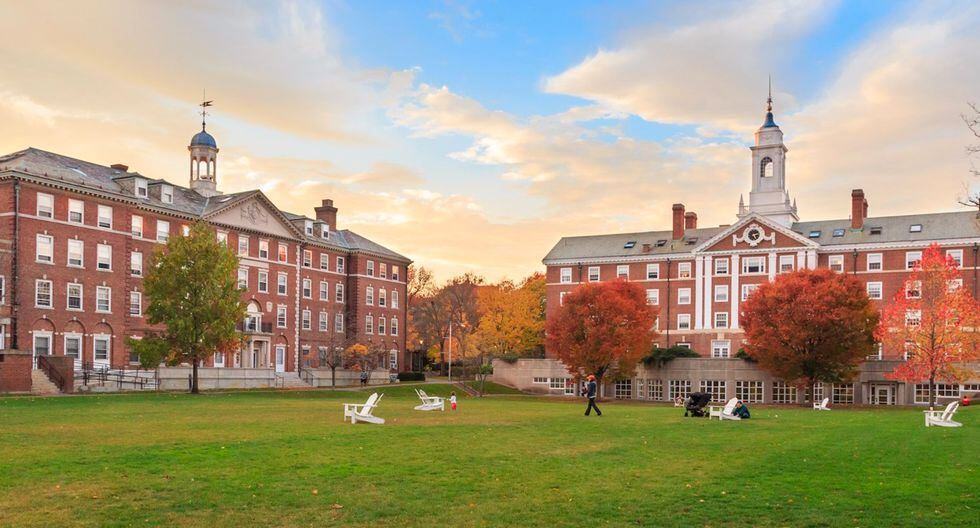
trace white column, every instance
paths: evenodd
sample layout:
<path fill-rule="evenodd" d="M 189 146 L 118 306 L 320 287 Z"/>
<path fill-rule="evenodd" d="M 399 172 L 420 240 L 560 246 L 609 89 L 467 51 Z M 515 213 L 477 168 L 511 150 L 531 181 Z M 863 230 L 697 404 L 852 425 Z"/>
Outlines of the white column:
<path fill-rule="evenodd" d="M 798 269 L 806 269 L 805 253 L 804 249 L 797 252 L 797 262 L 795 268 Z"/>
<path fill-rule="evenodd" d="M 768 277 L 770 281 L 775 279 L 777 263 L 777 257 L 775 252 L 770 252 L 768 255 Z"/>
<path fill-rule="evenodd" d="M 703 327 L 706 328 L 711 328 L 713 324 L 712 314 L 713 310 L 713 257 L 707 256 L 705 262 L 705 275 Z"/>
<path fill-rule="evenodd" d="M 731 279 L 730 294 L 731 303 L 730 324 L 731 328 L 738 328 L 739 322 L 739 306 L 741 293 L 739 284 L 740 264 L 738 255 L 732 255 L 730 266 Z"/>
<path fill-rule="evenodd" d="M 807 269 L 817 269 L 817 255 L 816 250 L 811 250 L 806 251 L 807 257 Z"/>
<path fill-rule="evenodd" d="M 697 256 L 695 259 L 695 286 L 693 294 L 695 303 L 695 316 L 694 329 L 702 329 L 702 287 L 704 264 L 704 256 Z"/>

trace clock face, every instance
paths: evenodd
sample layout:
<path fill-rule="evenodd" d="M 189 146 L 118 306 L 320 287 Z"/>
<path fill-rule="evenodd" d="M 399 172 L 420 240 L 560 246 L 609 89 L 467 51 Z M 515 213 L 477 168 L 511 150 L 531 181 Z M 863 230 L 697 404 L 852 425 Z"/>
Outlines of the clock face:
<path fill-rule="evenodd" d="M 746 235 L 749 240 L 754 241 L 759 240 L 762 235 L 761 230 L 756 227 L 753 227 L 748 231 Z"/>

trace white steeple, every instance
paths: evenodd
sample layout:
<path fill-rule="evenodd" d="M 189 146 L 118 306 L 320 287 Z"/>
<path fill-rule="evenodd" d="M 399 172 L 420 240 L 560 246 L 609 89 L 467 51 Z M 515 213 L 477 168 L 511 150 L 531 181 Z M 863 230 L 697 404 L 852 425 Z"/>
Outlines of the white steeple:
<path fill-rule="evenodd" d="M 783 134 L 774 120 L 772 110 L 771 84 L 767 103 L 767 110 L 765 122 L 755 133 L 755 144 L 750 148 L 752 152 L 752 186 L 747 207 L 740 202 L 738 217 L 742 217 L 752 213 L 757 213 L 787 226 L 799 220 L 796 207 L 795 200 L 791 200 L 786 189 L 785 174 L 787 148 L 783 143 Z"/>
<path fill-rule="evenodd" d="M 202 130 L 193 136 L 188 149 L 190 153 L 190 188 L 203 196 L 208 197 L 220 194 L 216 187 L 216 166 L 218 149 L 214 137 L 206 131 L 206 108 L 212 105 L 212 101 L 204 100 L 200 105 L 202 109 Z"/>

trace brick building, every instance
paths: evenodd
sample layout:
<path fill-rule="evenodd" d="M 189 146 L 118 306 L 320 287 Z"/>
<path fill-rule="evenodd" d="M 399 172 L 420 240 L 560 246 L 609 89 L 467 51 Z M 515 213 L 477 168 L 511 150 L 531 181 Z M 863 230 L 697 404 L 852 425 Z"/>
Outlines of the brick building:
<path fill-rule="evenodd" d="M 549 318 L 558 309 L 564 296 L 579 284 L 622 278 L 643 285 L 649 303 L 660 307 L 658 346 L 687 346 L 706 359 L 674 361 L 663 371 L 640 368 L 635 379 L 617 384 L 616 395 L 667 400 L 695 389 L 709 390 L 720 398 L 737 395 L 750 401 L 783 402 L 799 398 L 792 389 L 734 358 L 744 338 L 739 325 L 739 306 L 754 289 L 777 275 L 797 269 L 827 268 L 855 275 L 865 286 L 869 295 L 880 307 L 902 289 L 908 273 L 928 245 L 937 243 L 962 266 L 964 285 L 976 294 L 980 221 L 975 211 L 870 217 L 868 200 L 861 188 L 841 197 L 842 209 L 849 208 L 850 218 L 801 222 L 795 202 L 786 191 L 786 152 L 782 132 L 774 121 L 770 99 L 764 124 L 755 134 L 755 144 L 751 146 L 752 176 L 748 205 L 740 198 L 736 221 L 730 225 L 698 227 L 697 215 L 674 203 L 670 230 L 562 238 L 542 261 L 547 267 L 547 311 Z M 903 359 L 904 350 L 880 349 L 868 359 L 855 383 L 826 387 L 826 395 L 841 403 L 922 403 L 922 388 L 887 380 L 882 376 Z M 562 379 L 561 370 L 540 364 L 536 384 L 564 391 L 552 378 Z M 947 397 L 980 391 L 980 380 L 961 386 L 942 386 L 939 392 Z"/>
<path fill-rule="evenodd" d="M 172 236 L 179 236 L 195 221 L 204 220 L 214 227 L 217 238 L 236 250 L 241 262 L 238 274 L 248 314 L 241 324 L 246 343 L 240 352 L 217 356 L 205 366 L 271 369 L 277 372 L 297 372 L 297 366 L 318 366 L 330 350 L 354 341 L 369 345 L 384 366 L 402 370 L 410 366 L 405 347 L 406 272 L 411 260 L 354 232 L 338 229 L 336 206 L 327 199 L 308 216 L 279 210 L 259 189 L 225 195 L 217 190 L 217 143 L 203 127 L 190 141 L 190 181 L 187 187 L 132 172 L 124 165 L 104 166 L 32 148 L 0 157 L 0 349 L 32 350 L 35 355 L 68 355 L 85 364 L 124 369 L 136 364 L 124 339 L 141 336 L 150 328 L 143 314 L 147 302 L 141 285 L 150 255 Z"/>

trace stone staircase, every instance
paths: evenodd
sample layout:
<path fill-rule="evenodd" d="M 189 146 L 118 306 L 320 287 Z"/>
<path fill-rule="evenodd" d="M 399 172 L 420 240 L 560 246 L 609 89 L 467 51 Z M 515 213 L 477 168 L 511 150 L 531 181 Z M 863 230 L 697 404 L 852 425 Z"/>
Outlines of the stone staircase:
<path fill-rule="evenodd" d="M 307 383 L 302 380 L 296 372 L 283 372 L 276 375 L 282 377 L 282 383 L 281 388 L 294 390 L 299 389 L 311 389 L 312 387 Z"/>
<path fill-rule="evenodd" d="M 57 386 L 50 380 L 45 372 L 40 369 L 35 369 L 31 371 L 32 383 L 31 393 L 37 395 L 55 395 L 61 393 Z"/>

